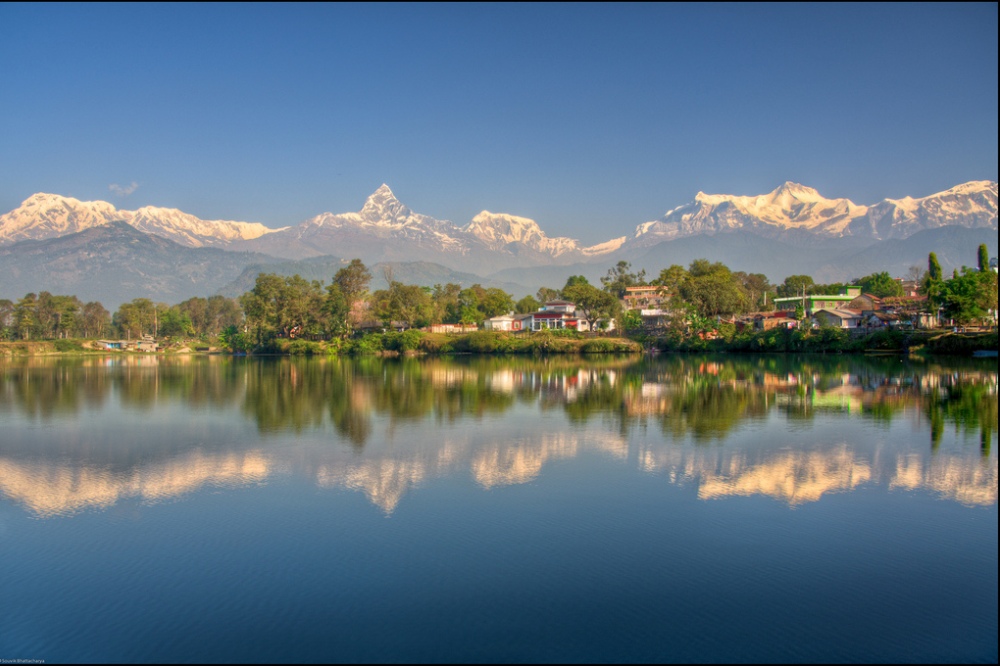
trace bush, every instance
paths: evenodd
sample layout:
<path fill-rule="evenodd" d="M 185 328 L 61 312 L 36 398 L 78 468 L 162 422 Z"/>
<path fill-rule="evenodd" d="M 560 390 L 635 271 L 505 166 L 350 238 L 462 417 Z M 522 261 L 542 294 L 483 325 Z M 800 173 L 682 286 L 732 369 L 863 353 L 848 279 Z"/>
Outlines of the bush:
<path fill-rule="evenodd" d="M 502 340 L 503 333 L 489 331 L 479 331 L 470 333 L 460 340 L 459 346 L 462 350 L 474 353 L 487 354 L 502 352 L 510 349 L 511 345 Z"/>
<path fill-rule="evenodd" d="M 83 351 L 83 348 L 80 342 L 76 340 L 62 339 L 58 339 L 53 342 L 56 351 L 63 352 Z"/>
<path fill-rule="evenodd" d="M 616 345 L 612 341 L 603 339 L 595 339 L 587 341 L 582 345 L 581 350 L 582 353 L 614 353 Z"/>
<path fill-rule="evenodd" d="M 420 345 L 422 333 L 413 329 L 402 332 L 388 332 L 382 335 L 382 346 L 384 350 L 400 352 L 412 351 L 417 350 Z"/>
<path fill-rule="evenodd" d="M 287 353 L 291 355 L 313 355 L 322 353 L 322 346 L 317 342 L 302 340 L 293 340 L 287 346 Z"/>
<path fill-rule="evenodd" d="M 381 334 L 368 333 L 359 338 L 351 341 L 345 348 L 348 354 L 355 355 L 373 355 L 383 351 L 383 339 Z"/>
<path fill-rule="evenodd" d="M 871 350 L 883 350 L 887 351 L 896 350 L 902 350 L 905 344 L 906 334 L 900 331 L 880 330 L 871 334 L 863 339 L 864 348 Z"/>

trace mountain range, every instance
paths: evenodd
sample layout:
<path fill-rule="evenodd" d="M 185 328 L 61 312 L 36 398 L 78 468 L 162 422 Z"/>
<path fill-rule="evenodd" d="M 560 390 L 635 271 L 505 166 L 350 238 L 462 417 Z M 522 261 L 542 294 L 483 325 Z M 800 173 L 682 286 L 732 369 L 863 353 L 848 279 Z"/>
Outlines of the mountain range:
<path fill-rule="evenodd" d="M 387 262 L 403 273 L 441 281 L 478 282 L 530 294 L 542 285 L 559 287 L 570 274 L 584 274 L 593 282 L 622 258 L 654 274 L 674 262 L 685 266 L 696 257 L 725 262 L 733 269 L 765 273 L 774 282 L 794 273 L 807 273 L 822 281 L 845 280 L 880 269 L 901 275 L 912 265 L 925 265 L 927 253 L 955 238 L 969 244 L 968 259 L 942 260 L 945 271 L 975 261 L 975 247 L 983 241 L 997 254 L 997 182 L 974 181 L 922 198 L 885 199 L 872 205 L 859 205 L 847 199 L 827 199 L 811 188 L 789 181 L 763 196 L 741 196 L 698 193 L 693 201 L 668 211 L 659 219 L 638 224 L 631 232 L 588 247 L 571 238 L 547 236 L 535 220 L 511 214 L 482 211 L 463 226 L 414 212 L 397 199 L 386 184 L 379 187 L 356 213 L 325 213 L 277 230 L 252 222 L 202 220 L 180 210 L 147 206 L 134 211 L 119 210 L 104 201 L 85 202 L 52 194 L 37 193 L 0 218 L 0 297 L 12 298 L 44 289 L 58 293 L 94 292 L 91 298 L 112 304 L 140 295 L 170 302 L 246 285 L 247 271 L 308 272 L 358 257 L 370 265 Z"/>

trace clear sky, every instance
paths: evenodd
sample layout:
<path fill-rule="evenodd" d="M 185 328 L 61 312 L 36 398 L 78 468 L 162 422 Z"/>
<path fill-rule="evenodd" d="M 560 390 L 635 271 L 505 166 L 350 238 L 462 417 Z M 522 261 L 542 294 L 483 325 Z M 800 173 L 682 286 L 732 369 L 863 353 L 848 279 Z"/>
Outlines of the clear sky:
<path fill-rule="evenodd" d="M 705 193 L 764 194 L 789 179 L 865 205 L 887 197 L 924 196 L 970 180 L 998 179 L 998 4 L 557 5 L 258 5 L 0 4 L 0 212 L 11 210 L 36 191 L 109 201 L 126 210 L 148 205 L 175 207 L 207 219 L 258 221 L 273 227 L 294 224 L 319 213 L 355 211 L 383 181 L 414 211 L 464 224 L 482 209 L 534 217 L 546 232 L 599 243 Z"/>

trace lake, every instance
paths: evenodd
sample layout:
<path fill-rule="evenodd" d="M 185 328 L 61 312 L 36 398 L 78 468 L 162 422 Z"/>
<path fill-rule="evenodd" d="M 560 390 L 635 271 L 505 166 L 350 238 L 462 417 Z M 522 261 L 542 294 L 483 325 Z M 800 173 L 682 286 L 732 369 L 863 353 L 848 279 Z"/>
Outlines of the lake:
<path fill-rule="evenodd" d="M 690 356 L 607 358 L 324 359 L 130 356 L 0 360 L 0 658 L 61 662 L 996 662 L 998 657 L 997 361 L 828 356 Z"/>

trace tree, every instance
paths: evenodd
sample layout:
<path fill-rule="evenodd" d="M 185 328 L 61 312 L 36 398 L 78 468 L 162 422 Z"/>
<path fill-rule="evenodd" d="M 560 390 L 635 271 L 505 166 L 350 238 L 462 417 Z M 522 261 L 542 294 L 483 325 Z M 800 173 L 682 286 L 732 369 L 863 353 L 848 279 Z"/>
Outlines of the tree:
<path fill-rule="evenodd" d="M 485 318 L 492 318 L 509 312 L 514 309 L 514 303 L 511 295 L 498 288 L 488 288 L 483 296 L 480 306 L 480 308 Z"/>
<path fill-rule="evenodd" d="M 985 272 L 990 271 L 990 259 L 988 249 L 986 244 L 980 244 L 978 248 L 978 268 L 980 272 Z"/>
<path fill-rule="evenodd" d="M 600 278 L 605 290 L 616 298 L 620 299 L 624 297 L 627 287 L 646 285 L 645 278 L 646 273 L 644 269 L 636 273 L 631 271 L 631 264 L 625 260 L 621 260 L 613 267 L 609 270 L 607 276 Z"/>
<path fill-rule="evenodd" d="M 774 290 L 765 274 L 756 273 L 750 274 L 740 271 L 732 274 L 733 279 L 741 286 L 746 295 L 748 310 L 752 311 L 756 311 L 765 307 L 763 300 L 766 294 Z"/>
<path fill-rule="evenodd" d="M 541 304 L 537 299 L 531 295 L 527 295 L 515 304 L 515 312 L 519 314 L 527 314 L 540 310 Z"/>
<path fill-rule="evenodd" d="M 459 300 L 459 296 L 462 290 L 460 285 L 455 283 L 448 283 L 444 285 L 436 284 L 432 290 L 431 297 L 433 303 L 434 321 L 438 322 L 456 324 L 461 321 L 461 306 Z"/>
<path fill-rule="evenodd" d="M 348 315 L 344 321 L 348 334 L 358 322 L 352 321 L 351 314 L 354 310 L 355 301 L 363 300 L 369 289 L 372 277 L 371 273 L 360 259 L 354 258 L 346 267 L 339 269 L 333 278 L 333 285 L 336 285 L 346 304 Z"/>
<path fill-rule="evenodd" d="M 376 315 L 382 320 L 385 326 L 389 327 L 393 326 L 398 322 L 405 328 L 425 325 L 429 322 L 432 309 L 432 303 L 430 290 L 414 285 L 406 285 L 397 281 L 392 281 L 388 290 L 380 290 L 373 294 Z"/>
<path fill-rule="evenodd" d="M 0 299 L 0 339 L 13 339 L 14 335 L 14 318 L 15 306 L 13 302 L 8 299 Z"/>
<path fill-rule="evenodd" d="M 330 324 L 330 332 L 335 335 L 347 335 L 350 331 L 350 325 L 349 320 L 351 309 L 347 299 L 338 284 L 335 283 L 330 285 L 326 288 L 327 293 L 324 304 Z"/>
<path fill-rule="evenodd" d="M 982 300 L 980 290 L 979 272 L 965 268 L 961 274 L 955 273 L 952 278 L 944 282 L 939 296 L 945 316 L 955 321 L 958 325 L 965 326 L 975 320 L 984 318 L 988 312 L 982 307 Z"/>
<path fill-rule="evenodd" d="M 108 331 L 111 325 L 111 316 L 101 303 L 96 301 L 87 303 L 83 306 L 80 320 L 81 332 L 84 337 L 93 338 L 100 338 Z"/>
<path fill-rule="evenodd" d="M 899 281 L 892 278 L 889 273 L 884 271 L 866 276 L 858 280 L 857 284 L 861 287 L 863 292 L 874 295 L 879 298 L 895 297 L 899 297 L 903 295 L 903 288 Z"/>
<path fill-rule="evenodd" d="M 747 300 L 746 295 L 741 286 L 726 266 L 720 262 L 711 263 L 704 259 L 699 259 L 692 262 L 688 270 L 688 277 L 680 286 L 680 296 L 688 303 L 694 307 L 700 317 L 713 317 L 732 314 L 744 310 Z"/>
<path fill-rule="evenodd" d="M 536 296 L 539 302 L 544 305 L 546 303 L 556 300 L 560 298 L 559 291 L 548 287 L 542 287 L 537 291 Z"/>
<path fill-rule="evenodd" d="M 174 306 L 163 311 L 159 314 L 158 331 L 158 335 L 169 337 L 178 337 L 194 335 L 194 327 L 188 314 L 184 312 L 178 306 Z"/>
<path fill-rule="evenodd" d="M 583 313 L 586 319 L 593 324 L 598 320 L 606 322 L 615 316 L 619 307 L 618 299 L 611 293 L 599 289 L 589 284 L 578 284 L 566 287 L 563 291 L 563 296 L 568 300 L 574 303 Z"/>
<path fill-rule="evenodd" d="M 28 293 L 15 304 L 13 313 L 14 327 L 18 337 L 23 340 L 29 340 L 37 331 L 36 309 L 37 305 L 37 297 L 35 293 Z"/>
<path fill-rule="evenodd" d="M 928 301 L 935 307 L 941 307 L 943 301 L 944 289 L 942 270 L 935 253 L 931 252 L 928 257 L 928 269 L 922 287 L 923 293 L 928 297 Z"/>
<path fill-rule="evenodd" d="M 779 297 L 787 297 L 800 296 L 805 293 L 809 293 L 810 288 L 814 286 L 814 281 L 812 277 L 807 275 L 791 275 L 786 277 L 782 285 L 778 285 L 777 292 Z"/>
<path fill-rule="evenodd" d="M 928 258 L 928 274 L 930 279 L 935 280 L 942 280 L 943 276 L 941 266 L 934 252 L 930 252 Z"/>

